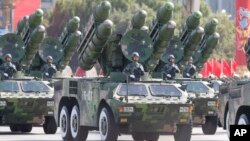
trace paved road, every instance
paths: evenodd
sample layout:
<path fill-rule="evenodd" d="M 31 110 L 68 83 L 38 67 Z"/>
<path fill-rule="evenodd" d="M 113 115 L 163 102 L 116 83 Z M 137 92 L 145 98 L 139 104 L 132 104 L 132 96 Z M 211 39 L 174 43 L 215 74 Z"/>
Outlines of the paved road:
<path fill-rule="evenodd" d="M 33 128 L 32 132 L 28 134 L 14 133 L 16 134 L 11 133 L 8 127 L 0 127 L 0 141 L 61 141 L 60 130 L 58 129 L 57 133 L 54 135 L 45 135 L 42 128 L 38 127 Z M 196 126 L 193 130 L 191 141 L 228 141 L 228 139 L 225 131 L 220 128 L 219 127 L 215 135 L 203 135 L 201 128 L 197 127 Z M 90 132 L 89 136 L 88 137 L 88 141 L 97 141 L 99 140 L 99 136 L 98 132 Z M 160 137 L 159 141 L 174 141 L 174 139 L 172 135 L 165 135 Z M 124 135 L 119 137 L 119 141 L 132 141 L 132 137 L 129 135 Z"/>

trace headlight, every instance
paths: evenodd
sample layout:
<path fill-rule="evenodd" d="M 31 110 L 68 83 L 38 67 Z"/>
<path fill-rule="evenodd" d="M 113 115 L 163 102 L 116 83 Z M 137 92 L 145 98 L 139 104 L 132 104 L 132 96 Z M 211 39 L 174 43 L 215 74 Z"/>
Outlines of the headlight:
<path fill-rule="evenodd" d="M 0 101 L 0 105 L 1 107 L 5 107 L 7 104 L 7 102 L 5 101 Z"/>
<path fill-rule="evenodd" d="M 54 101 L 47 101 L 47 107 L 54 107 Z"/>
<path fill-rule="evenodd" d="M 129 113 L 134 112 L 134 107 L 119 107 L 119 112 L 131 112 Z"/>
<path fill-rule="evenodd" d="M 216 106 L 216 101 L 208 101 L 207 104 L 209 106 Z"/>

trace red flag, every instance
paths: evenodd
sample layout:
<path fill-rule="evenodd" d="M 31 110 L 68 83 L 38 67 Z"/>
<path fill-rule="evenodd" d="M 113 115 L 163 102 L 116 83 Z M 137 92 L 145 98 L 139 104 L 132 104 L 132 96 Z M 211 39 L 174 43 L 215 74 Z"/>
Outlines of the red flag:
<path fill-rule="evenodd" d="M 221 65 L 218 61 L 217 59 L 213 59 L 212 61 L 214 62 L 212 62 L 213 66 L 212 64 L 213 70 L 213 74 L 219 78 L 221 74 Z"/>
<path fill-rule="evenodd" d="M 201 74 L 203 78 L 207 78 L 208 77 L 207 72 L 207 63 L 205 63 L 200 73 Z"/>
<path fill-rule="evenodd" d="M 232 59 L 230 65 L 230 70 L 231 76 L 233 76 L 237 68 L 237 64 L 235 60 Z"/>
<path fill-rule="evenodd" d="M 205 78 L 209 77 L 210 73 L 211 75 L 212 70 L 212 66 L 210 62 L 211 61 L 207 61 L 204 65 L 203 68 L 200 73 L 201 74 L 203 78 Z"/>
<path fill-rule="evenodd" d="M 225 59 L 223 59 L 221 60 L 221 64 L 222 70 L 221 68 L 222 73 L 220 74 L 227 76 L 227 77 L 231 76 L 231 71 L 230 73 L 231 70 L 229 65 Z"/>

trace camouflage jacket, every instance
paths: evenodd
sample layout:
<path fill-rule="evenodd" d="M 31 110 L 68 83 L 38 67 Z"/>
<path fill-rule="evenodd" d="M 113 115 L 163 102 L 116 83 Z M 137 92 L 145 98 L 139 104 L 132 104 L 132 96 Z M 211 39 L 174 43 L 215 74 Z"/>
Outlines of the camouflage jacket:
<path fill-rule="evenodd" d="M 16 71 L 16 67 L 13 63 L 9 62 L 7 62 L 3 63 L 0 67 L 0 73 L 3 75 L 5 73 L 9 75 L 4 77 L 9 78 L 13 76 L 13 75 L 17 70 Z"/>
<path fill-rule="evenodd" d="M 128 64 L 124 70 L 123 69 L 123 73 L 124 73 L 129 76 L 130 76 L 130 80 L 133 81 L 139 81 L 141 76 L 144 75 L 144 69 L 142 65 L 140 63 L 136 62 L 131 62 L 133 63 Z M 132 78 L 131 76 L 132 74 Z"/>
<path fill-rule="evenodd" d="M 194 75 L 196 71 L 196 67 L 192 64 L 189 64 L 185 65 L 183 72 L 183 77 L 186 78 L 190 78 Z"/>
<path fill-rule="evenodd" d="M 163 76 L 164 81 L 166 79 L 171 80 L 175 79 L 176 75 L 176 73 L 180 73 L 180 71 L 177 65 L 175 64 L 166 64 L 163 68 L 162 70 Z"/>
<path fill-rule="evenodd" d="M 41 71 L 44 77 L 51 78 L 53 75 L 57 70 L 55 65 L 53 64 L 46 64 L 42 67 Z"/>

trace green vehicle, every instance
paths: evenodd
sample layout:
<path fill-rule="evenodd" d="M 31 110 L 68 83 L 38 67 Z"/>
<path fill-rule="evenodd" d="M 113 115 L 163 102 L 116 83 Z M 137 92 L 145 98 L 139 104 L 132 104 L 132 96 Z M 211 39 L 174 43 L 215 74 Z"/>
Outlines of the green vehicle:
<path fill-rule="evenodd" d="M 193 115 L 192 113 L 193 124 L 196 125 L 201 125 L 203 133 L 206 134 L 215 134 L 215 133 L 217 129 L 218 121 L 217 122 L 218 116 L 217 114 L 218 110 L 218 99 L 213 88 L 209 87 L 210 83 L 209 83 L 206 81 L 182 81 L 184 82 L 182 83 L 187 85 L 186 91 L 188 92 L 190 100 L 190 102 L 194 104 Z"/>
<path fill-rule="evenodd" d="M 18 28 L 16 33 L 9 33 L 4 35 L 0 37 L 0 44 L 1 42 L 0 51 L 0 63 L 1 67 L 0 84 L 0 125 L 9 125 L 12 132 L 31 132 L 33 126 L 43 126 L 44 132 L 47 134 L 53 134 L 57 131 L 57 127 L 54 116 L 54 89 L 50 86 L 49 82 L 36 79 L 30 76 L 29 77 L 25 76 L 25 73 L 32 64 L 32 59 L 34 59 L 37 52 L 38 52 L 40 43 L 43 41 L 45 34 L 45 28 L 41 24 L 43 17 L 43 12 L 40 8 L 37 11 L 28 17 L 24 17 L 23 19 L 18 22 Z M 12 62 L 15 66 L 16 72 L 11 76 L 7 74 L 10 73 L 11 74 L 10 68 L 7 69 L 3 64 L 8 64 L 6 54 L 11 58 Z M 6 76 L 10 76 L 9 78 L 5 78 Z"/>
<path fill-rule="evenodd" d="M 89 131 L 94 130 L 99 130 L 100 134 L 101 140 L 110 141 L 117 140 L 119 134 L 132 134 L 133 140 L 148 140 L 157 141 L 161 134 L 174 134 L 175 141 L 183 141 L 190 140 L 192 128 L 191 120 L 192 104 L 186 104 L 187 100 L 187 93 L 183 91 L 174 84 L 168 84 L 157 82 L 135 82 L 127 83 L 117 82 L 108 78 L 89 78 L 73 79 L 65 79 L 62 81 L 55 83 L 55 93 L 56 97 L 55 103 L 60 103 L 56 107 L 55 115 L 56 115 L 58 124 L 60 125 L 62 138 L 66 140 L 73 138 L 73 140 L 86 140 Z"/>
<path fill-rule="evenodd" d="M 54 89 L 47 84 L 49 83 L 45 81 L 26 79 L 21 80 L 17 80 L 11 79 L 13 80 L 8 80 L 0 81 L 0 125 L 9 125 L 12 132 L 23 132 L 27 133 L 32 131 L 32 126 L 42 126 L 46 134 L 53 134 L 56 132 L 57 128 L 53 114 L 54 114 Z"/>
<path fill-rule="evenodd" d="M 187 103 L 187 93 L 181 90 L 181 85 L 174 83 L 168 84 L 161 80 L 152 79 L 150 71 L 155 69 L 157 63 L 172 37 L 175 29 L 175 22 L 170 20 L 174 7 L 172 3 L 168 2 L 159 9 L 156 18 L 149 29 L 149 31 L 144 30 L 145 19 L 147 15 L 146 11 L 140 10 L 133 16 L 131 24 L 124 33 L 112 33 L 112 21 L 108 20 L 109 12 L 112 5 L 107 1 L 103 1 L 97 6 L 93 15 L 91 16 L 77 50 L 79 64 L 82 69 L 87 70 L 91 69 L 96 63 L 99 63 L 104 73 L 104 77 L 90 78 L 66 78 L 55 82 L 55 103 L 57 103 L 55 110 L 55 115 L 56 121 L 61 130 L 61 135 L 64 140 L 73 140 L 75 141 L 86 140 L 89 131 L 94 130 L 99 130 L 100 134 L 100 139 L 104 141 L 116 141 L 121 134 L 132 134 L 133 139 L 137 141 L 142 140 L 153 141 L 157 141 L 160 135 L 169 133 L 174 135 L 175 141 L 190 141 L 192 129 L 192 104 Z M 134 52 L 138 53 L 140 57 L 139 61 L 145 68 L 145 74 L 141 77 L 141 81 L 129 81 L 129 77 L 122 72 L 126 65 L 132 61 L 132 56 Z"/>
<path fill-rule="evenodd" d="M 53 84 L 50 82 L 56 81 L 56 79 L 45 80 L 42 76 L 41 68 L 47 61 L 47 56 L 53 56 L 53 63 L 57 65 L 58 71 L 52 76 L 55 78 L 70 76 L 72 74 L 64 71 L 73 53 L 72 53 L 80 35 L 80 31 L 77 31 L 79 26 L 79 18 L 75 17 L 70 20 L 61 36 L 59 40 L 45 38 L 45 27 L 41 25 L 43 18 L 43 11 L 39 8 L 36 12 L 29 16 L 25 16 L 18 24 L 16 33 L 9 33 L 0 37 L 1 46 L 0 47 L 0 63 L 1 67 L 0 74 L 0 98 L 1 104 L 0 125 L 9 125 L 13 133 L 18 131 L 25 132 L 31 132 L 33 126 L 43 126 L 45 134 L 55 134 L 57 130 L 57 127 L 54 116 L 54 88 L 52 88 Z M 3 67 L 6 62 L 6 54 L 10 54 L 12 59 L 12 64 L 15 64 L 16 71 L 12 76 L 6 79 L 5 76 L 9 70 Z"/>

